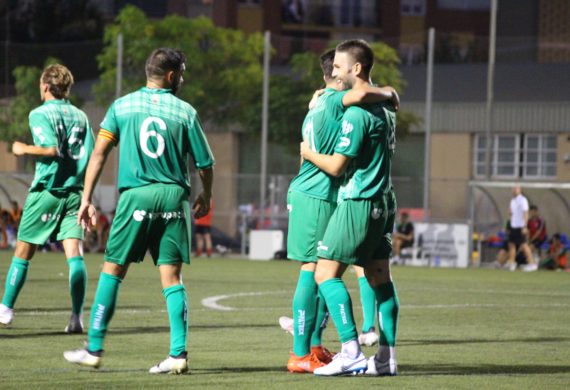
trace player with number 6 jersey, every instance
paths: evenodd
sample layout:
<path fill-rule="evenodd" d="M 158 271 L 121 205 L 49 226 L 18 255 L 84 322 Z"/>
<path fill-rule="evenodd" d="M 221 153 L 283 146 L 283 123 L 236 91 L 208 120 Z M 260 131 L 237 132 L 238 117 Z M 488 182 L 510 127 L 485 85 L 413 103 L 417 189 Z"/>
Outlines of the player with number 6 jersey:
<path fill-rule="evenodd" d="M 105 260 L 98 284 L 90 320 L 87 348 L 65 352 L 64 356 L 69 362 L 95 368 L 100 366 L 106 332 L 113 315 L 119 288 L 131 263 L 142 262 L 148 249 L 158 268 L 165 298 L 171 331 L 169 357 L 150 369 L 150 373 L 180 373 L 188 371 L 186 346 L 188 327 L 188 303 L 186 290 L 181 278 L 182 263 L 190 263 L 190 242 L 191 222 L 189 198 L 191 189 L 187 171 L 190 155 L 201 179 L 203 189 L 194 203 L 193 210 L 197 218 L 207 214 L 210 206 L 214 159 L 194 107 L 174 95 L 182 82 L 186 59 L 182 52 L 167 47 L 154 50 L 147 60 L 145 68 L 147 79 L 146 86 L 115 101 L 108 111 L 103 121 L 85 179 L 85 189 L 77 221 L 89 228 L 96 223 L 95 209 L 91 202 L 94 188 L 109 153 L 116 144 L 120 143 L 118 188 L 120 195 L 105 254 Z"/>
<path fill-rule="evenodd" d="M 100 135 L 118 144 L 121 140 L 128 140 L 126 146 L 119 149 L 120 157 L 118 184 L 119 192 L 129 189 L 157 183 L 176 184 L 190 191 L 190 184 L 187 172 L 188 154 L 192 155 L 197 169 L 208 168 L 213 165 L 213 157 L 207 142 L 196 110 L 189 104 L 173 95 L 171 90 L 145 87 L 116 100 L 109 109 L 101 125 Z"/>
<path fill-rule="evenodd" d="M 76 223 L 85 171 L 94 146 L 93 134 L 86 115 L 67 100 L 73 81 L 72 73 L 63 65 L 56 64 L 46 67 L 40 78 L 40 96 L 44 103 L 29 114 L 29 124 L 34 144 L 30 145 L 15 141 L 11 149 L 16 156 L 30 155 L 36 158 L 35 176 L 23 209 L 14 256 L 8 272 L 2 304 L 0 304 L 0 324 L 9 325 L 13 318 L 13 308 L 19 293 L 25 283 L 30 262 L 38 245 L 42 245 L 51 238 L 62 242 L 69 267 L 69 277 L 72 312 L 69 324 L 64 330 L 69 333 L 79 333 L 83 331 L 82 314 L 87 278 L 82 252 L 83 229 Z"/>

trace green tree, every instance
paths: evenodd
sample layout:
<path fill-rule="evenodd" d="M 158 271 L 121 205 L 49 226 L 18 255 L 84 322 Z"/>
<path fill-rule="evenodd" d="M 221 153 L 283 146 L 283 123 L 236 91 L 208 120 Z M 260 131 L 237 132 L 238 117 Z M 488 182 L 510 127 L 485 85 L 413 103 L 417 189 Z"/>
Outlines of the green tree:
<path fill-rule="evenodd" d="M 315 89 L 322 88 L 324 84 L 323 77 L 319 62 L 319 55 L 311 52 L 306 52 L 293 55 L 290 61 L 291 71 L 290 75 L 275 75 L 271 77 L 270 86 L 269 129 L 269 141 L 290 145 L 291 152 L 297 152 L 300 139 L 300 129 L 308 108 L 308 103 Z M 371 76 L 372 80 L 380 86 L 390 85 L 400 92 L 406 86 L 398 67 L 400 60 L 395 50 L 386 44 L 377 42 L 370 44 L 376 60 Z M 404 136 L 408 133 L 411 126 L 419 123 L 419 119 L 411 113 L 401 109 L 398 115 L 397 125 L 399 137 Z M 253 129 L 259 129 L 261 106 L 260 99 L 250 109 L 248 128 Z M 335 46 L 333 42 L 330 48 Z"/>
<path fill-rule="evenodd" d="M 126 6 L 119 14 L 114 23 L 106 28 L 104 36 L 105 48 L 98 58 L 99 66 L 102 72 L 99 82 L 95 85 L 94 90 L 98 104 L 108 105 L 115 97 L 117 38 L 119 33 L 123 34 L 124 50 L 122 92 L 124 94 L 140 88 L 145 82 L 144 64 L 146 59 L 152 50 L 158 47 L 174 47 L 183 51 L 187 57 L 186 71 L 184 75 L 185 83 L 178 96 L 194 105 L 203 120 L 210 121 L 221 127 L 225 125 L 244 122 L 244 118 L 254 100 L 259 98 L 262 79 L 261 59 L 263 52 L 263 39 L 260 33 L 247 35 L 240 31 L 216 27 L 211 20 L 203 17 L 192 19 L 183 18 L 178 16 L 168 16 L 161 20 L 149 20 L 141 10 L 133 6 Z"/>

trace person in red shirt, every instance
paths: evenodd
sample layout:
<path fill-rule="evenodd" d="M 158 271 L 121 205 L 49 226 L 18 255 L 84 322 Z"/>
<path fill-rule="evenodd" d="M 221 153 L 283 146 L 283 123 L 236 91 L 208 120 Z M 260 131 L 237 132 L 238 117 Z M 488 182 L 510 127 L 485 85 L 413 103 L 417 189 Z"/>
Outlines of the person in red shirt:
<path fill-rule="evenodd" d="M 204 216 L 195 220 L 195 224 L 196 244 L 197 248 L 196 252 L 196 256 L 201 256 L 203 252 L 205 245 L 207 257 L 211 257 L 212 251 L 211 226 L 212 222 L 213 208 L 214 210 L 213 199 L 210 205 L 210 209 L 208 213 Z"/>
<path fill-rule="evenodd" d="M 529 219 L 527 223 L 528 235 L 528 241 L 530 245 L 532 252 L 540 255 L 540 249 L 542 245 L 546 242 L 547 238 L 546 224 L 544 219 L 540 217 L 537 205 L 531 205 L 529 209 Z"/>

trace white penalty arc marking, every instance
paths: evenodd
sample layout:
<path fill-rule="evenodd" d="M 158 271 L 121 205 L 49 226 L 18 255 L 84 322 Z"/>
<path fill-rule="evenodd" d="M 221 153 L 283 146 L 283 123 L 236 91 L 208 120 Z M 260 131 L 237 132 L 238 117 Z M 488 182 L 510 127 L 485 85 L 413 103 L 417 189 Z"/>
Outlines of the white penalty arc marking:
<path fill-rule="evenodd" d="M 414 310 L 421 309 L 438 309 L 485 308 L 498 308 L 507 306 L 512 307 L 526 308 L 541 307 L 570 307 L 570 304 L 565 303 L 533 304 L 513 304 L 477 303 L 461 303 L 457 304 L 450 304 L 402 305 L 400 309 L 410 309 Z M 250 296 L 259 296 L 288 293 L 286 291 L 273 291 L 271 292 L 251 292 L 228 294 L 213 296 L 202 299 L 201 304 L 208 309 L 222 311 L 261 311 L 290 309 L 290 307 L 286 308 L 279 308 L 275 307 L 267 308 L 237 308 L 221 304 L 218 302 L 226 299 Z"/>
<path fill-rule="evenodd" d="M 270 292 L 249 292 L 241 293 L 227 294 L 209 297 L 202 299 L 201 303 L 204 307 L 215 310 L 224 311 L 230 311 L 243 310 L 241 309 L 232 307 L 219 304 L 218 302 L 225 299 L 241 297 L 250 296 L 256 296 L 276 294 L 281 294 L 286 292 L 284 291 L 274 291 Z"/>

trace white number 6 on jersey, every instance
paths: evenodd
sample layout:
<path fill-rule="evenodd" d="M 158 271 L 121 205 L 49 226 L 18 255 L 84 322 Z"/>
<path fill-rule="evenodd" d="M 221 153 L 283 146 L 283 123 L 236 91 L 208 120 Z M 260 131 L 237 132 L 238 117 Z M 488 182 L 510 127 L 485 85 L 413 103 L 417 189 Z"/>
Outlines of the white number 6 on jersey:
<path fill-rule="evenodd" d="M 164 121 L 160 118 L 156 117 L 147 117 L 143 122 L 141 126 L 140 133 L 140 145 L 143 152 L 148 156 L 155 159 L 161 156 L 164 152 L 165 146 L 165 142 L 163 137 L 154 130 L 149 130 L 148 128 L 152 122 L 158 124 L 160 130 L 166 131 L 166 125 Z M 158 145 L 155 153 L 151 152 L 148 147 L 147 142 L 150 137 L 156 137 Z"/>

